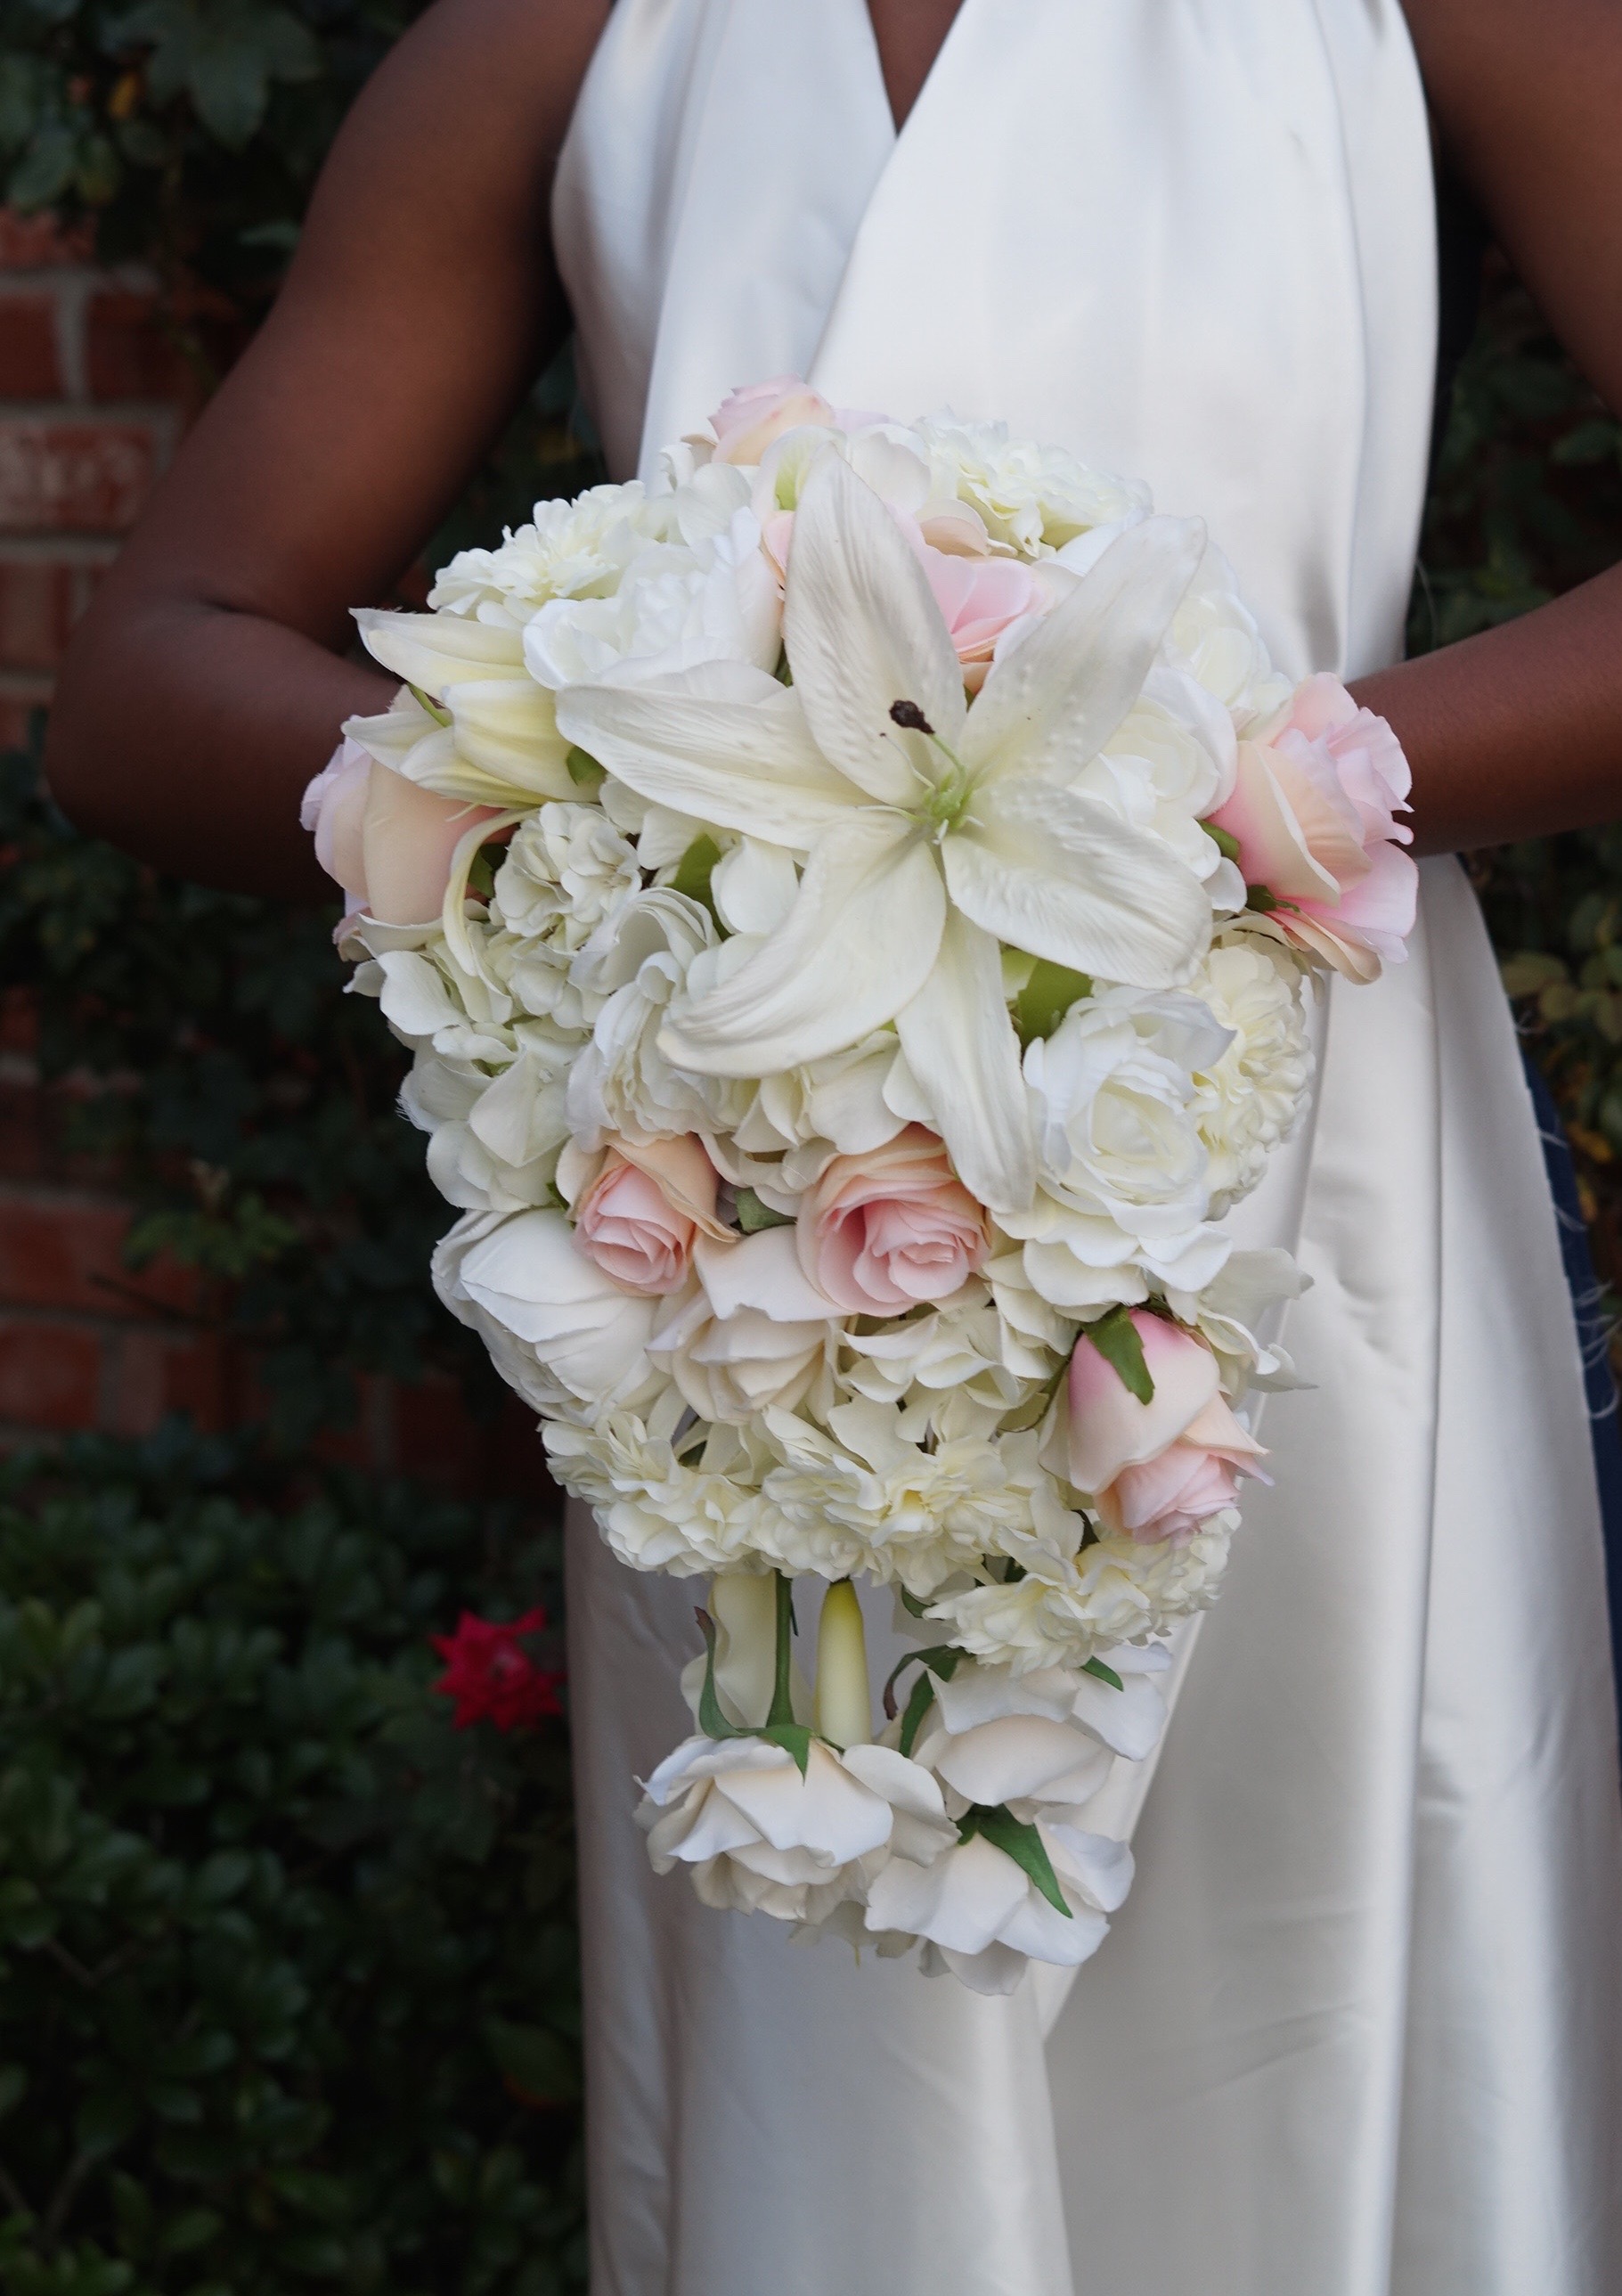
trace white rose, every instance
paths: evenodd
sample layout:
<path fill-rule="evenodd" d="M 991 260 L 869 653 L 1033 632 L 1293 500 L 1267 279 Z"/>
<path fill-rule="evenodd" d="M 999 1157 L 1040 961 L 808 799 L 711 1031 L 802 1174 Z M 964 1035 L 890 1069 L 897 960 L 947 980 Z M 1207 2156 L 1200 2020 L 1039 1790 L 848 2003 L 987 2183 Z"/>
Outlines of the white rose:
<path fill-rule="evenodd" d="M 734 1135 L 739 1148 L 751 1154 L 767 1155 L 816 1141 L 827 1142 L 839 1154 L 859 1154 L 889 1144 L 912 1119 L 918 1096 L 892 1029 L 872 1033 L 844 1052 L 761 1079 Z"/>
<path fill-rule="evenodd" d="M 536 1210 L 494 1221 L 476 1213 L 458 1224 L 435 1257 L 435 1281 L 440 1298 L 458 1314 L 466 1304 L 529 1350 L 537 1363 L 567 1395 L 594 1406 L 614 1398 L 633 1399 L 651 1384 L 646 1349 L 657 1302 L 621 1290 L 575 1246 L 570 1224 L 560 1211 Z"/>
<path fill-rule="evenodd" d="M 571 1128 L 580 1141 L 597 1145 L 609 1132 L 637 1136 L 730 1129 L 747 1102 L 748 1087 L 733 1080 L 693 1076 L 673 1067 L 659 1051 L 657 1039 L 671 998 L 680 991 L 696 955 L 717 943 L 713 921 L 700 904 L 667 888 L 652 888 L 627 898 L 603 919 L 576 958 L 570 977 L 582 990 L 602 999 L 590 1045 L 581 1055 L 570 1077 L 569 1102 Z"/>
<path fill-rule="evenodd" d="M 1304 975 L 1280 945 L 1247 940 L 1214 947 L 1190 988 L 1232 1036 L 1220 1058 L 1199 1070 L 1192 1113 L 1208 1153 L 1212 1217 L 1219 1218 L 1259 1182 L 1269 1153 L 1292 1136 L 1307 1107 L 1315 1066 L 1303 998 Z"/>
<path fill-rule="evenodd" d="M 706 1422 L 746 1425 L 769 1404 L 794 1409 L 827 1367 L 834 1334 L 834 1308 L 808 1285 L 799 1266 L 791 1227 L 768 1228 L 728 1244 L 701 1238 L 694 1250 L 695 1287 L 665 1305 L 648 1348 L 652 1359 L 665 1367 L 691 1408 Z"/>
<path fill-rule="evenodd" d="M 457 554 L 438 574 L 427 603 L 433 611 L 521 628 L 548 599 L 608 595 L 618 587 L 627 565 L 646 546 L 647 501 L 641 482 L 594 487 L 574 500 L 537 503 L 530 523 L 505 530 L 499 549 L 469 549 Z"/>
<path fill-rule="evenodd" d="M 1200 824 L 1233 792 L 1238 756 L 1232 719 L 1227 711 L 1187 675 L 1158 668 L 1151 672 L 1142 695 L 1102 750 L 1077 778 L 1074 787 L 1110 802 L 1126 819 L 1160 836 L 1195 874 L 1205 882 L 1214 906 L 1225 912 L 1243 909 L 1247 892 L 1240 872 Z"/>
<path fill-rule="evenodd" d="M 1115 1300 L 1133 1304 L 1148 1296 L 1146 1276 L 1195 1291 L 1215 1276 L 1232 1245 L 1208 1221 L 1208 1155 L 1196 1122 L 1194 1071 L 1217 1061 L 1231 1039 L 1203 1004 L 1184 995 L 1113 988 L 1077 1004 L 1051 1037 L 1028 1046 L 1024 1069 L 1038 1152 L 1040 1182 L 1030 1210 L 1002 1216 L 1002 1228 L 1024 1242 L 1026 1273 L 1033 1287 L 1054 1307 L 1077 1312 Z"/>
<path fill-rule="evenodd" d="M 494 882 L 492 914 L 520 937 L 552 939 L 570 951 L 581 947 L 593 930 L 640 883 L 637 850 L 610 824 L 600 807 L 551 801 L 518 824 Z"/>
<path fill-rule="evenodd" d="M 717 1742 L 700 1735 L 687 1739 L 652 1773 L 637 1814 L 656 1872 L 686 1863 L 699 1897 L 712 1906 L 760 1911 L 789 1922 L 817 1922 L 846 1898 L 864 1895 L 875 1871 L 903 1844 L 920 1872 L 954 1840 L 955 1829 L 946 1817 L 939 1788 L 927 1771 L 887 1746 L 858 1744 L 840 1752 L 818 1739 L 811 1741 L 804 1776 L 790 1752 L 753 1735 Z"/>
<path fill-rule="evenodd" d="M 427 1161 L 430 1177 L 448 1201 L 463 1209 L 512 1211 L 553 1201 L 552 1183 L 560 1148 L 567 1137 L 566 1081 L 573 1047 L 544 1041 L 521 1043 L 517 1058 L 496 1078 L 478 1077 L 483 1088 L 470 1098 L 465 1112 L 432 1126 Z M 422 1103 L 421 1095 L 401 1094 L 408 1113 Z"/>
<path fill-rule="evenodd" d="M 1274 676 L 1268 653 L 1254 619 L 1241 600 L 1231 564 L 1214 545 L 1209 545 L 1161 644 L 1162 660 L 1167 667 L 1186 672 L 1229 711 L 1241 729 L 1257 714 L 1266 714 L 1290 698 L 1290 685 Z"/>

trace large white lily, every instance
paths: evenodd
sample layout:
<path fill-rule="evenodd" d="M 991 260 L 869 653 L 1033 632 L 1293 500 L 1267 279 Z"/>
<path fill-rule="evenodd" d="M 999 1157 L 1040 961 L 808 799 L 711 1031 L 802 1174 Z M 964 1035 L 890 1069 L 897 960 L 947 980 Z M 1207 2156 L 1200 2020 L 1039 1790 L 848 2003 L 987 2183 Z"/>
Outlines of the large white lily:
<path fill-rule="evenodd" d="M 825 455 L 799 496 L 787 576 L 784 627 L 791 688 L 742 662 L 713 662 L 674 676 L 570 687 L 557 695 L 558 727 L 650 800 L 808 855 L 795 903 L 780 928 L 709 992 L 672 1012 L 659 1039 L 668 1059 L 702 1073 L 758 1078 L 828 1056 L 892 1019 L 963 1177 L 981 1200 L 1002 1210 L 1030 1203 L 1035 1161 L 998 942 L 1076 970 L 1153 988 L 1176 983 L 1209 938 L 1210 903 L 1196 878 L 1164 843 L 1069 786 L 1135 702 L 1204 545 L 1199 523 L 1151 519 L 1124 533 L 1072 592 L 993 669 L 971 708 L 949 634 L 919 563 L 891 515 L 840 457 Z"/>

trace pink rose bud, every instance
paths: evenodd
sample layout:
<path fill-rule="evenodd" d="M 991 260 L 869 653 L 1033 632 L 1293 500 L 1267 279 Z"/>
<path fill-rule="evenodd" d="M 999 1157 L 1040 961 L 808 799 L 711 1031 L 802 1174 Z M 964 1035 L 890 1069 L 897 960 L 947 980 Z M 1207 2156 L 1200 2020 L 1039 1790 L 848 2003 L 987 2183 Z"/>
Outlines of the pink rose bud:
<path fill-rule="evenodd" d="M 989 1246 L 987 1212 L 956 1178 L 939 1138 L 922 1127 L 912 1124 L 888 1144 L 862 1154 L 833 1157 L 802 1204 L 795 1234 L 800 1260 L 808 1280 L 829 1300 L 848 1312 L 887 1316 L 953 1295 L 983 1264 Z"/>
<path fill-rule="evenodd" d="M 733 391 L 709 419 L 717 439 L 716 461 L 743 465 L 758 465 L 766 448 L 787 430 L 805 426 L 829 427 L 834 423 L 834 411 L 828 402 L 796 376 L 783 376 Z"/>
<path fill-rule="evenodd" d="M 605 1151 L 602 1168 L 574 1204 L 577 1247 L 616 1283 L 641 1296 L 663 1295 L 678 1290 L 687 1278 L 694 1239 L 701 1232 L 717 1235 L 729 1234 L 715 1218 L 718 1176 L 697 1137 L 690 1136 L 641 1144 L 617 1139 Z"/>
<path fill-rule="evenodd" d="M 307 786 L 301 806 L 300 824 L 314 833 L 317 860 L 343 889 L 350 911 L 364 912 L 383 922 L 405 925 L 433 922 L 440 914 L 455 849 L 469 829 L 497 810 L 425 789 L 371 758 L 358 743 L 346 738 L 324 771 Z"/>
<path fill-rule="evenodd" d="M 1413 834 L 1394 815 L 1405 808 L 1412 773 L 1388 722 L 1358 706 L 1337 678 L 1321 674 L 1305 680 L 1283 711 L 1239 747 L 1234 791 L 1211 821 L 1239 842 L 1238 865 L 1249 887 L 1263 889 L 1278 906 L 1266 912 L 1278 934 L 1356 981 L 1377 979 L 1383 963 L 1401 962 L 1415 915 L 1418 871 L 1400 848 Z"/>
<path fill-rule="evenodd" d="M 1131 1393 L 1114 1366 L 1082 1332 L 1072 1356 L 1069 1376 L 1069 1472 L 1074 1487 L 1090 1495 L 1108 1530 L 1144 1540 L 1185 1540 L 1204 1519 L 1233 1503 L 1240 1475 L 1258 1473 L 1253 1463 L 1266 1453 L 1237 1420 L 1220 1394 L 1217 1362 L 1202 1340 L 1160 1316 L 1135 1309 L 1129 1318 L 1138 1335 L 1155 1393 L 1146 1405 Z"/>

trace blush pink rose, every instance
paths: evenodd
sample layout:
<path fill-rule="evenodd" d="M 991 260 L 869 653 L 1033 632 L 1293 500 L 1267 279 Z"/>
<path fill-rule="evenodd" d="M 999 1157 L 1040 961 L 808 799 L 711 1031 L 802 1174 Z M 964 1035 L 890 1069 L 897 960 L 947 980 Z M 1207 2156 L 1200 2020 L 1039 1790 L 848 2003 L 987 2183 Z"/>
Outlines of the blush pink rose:
<path fill-rule="evenodd" d="M 1405 808 L 1412 775 L 1397 737 L 1387 722 L 1357 704 L 1337 678 L 1323 674 L 1305 680 L 1285 709 L 1254 736 L 1240 742 L 1233 793 L 1210 818 L 1239 844 L 1238 865 L 1248 886 L 1264 890 L 1278 906 L 1266 912 L 1277 933 L 1356 981 L 1377 979 L 1383 963 L 1401 962 L 1415 915 L 1418 871 L 1401 848 L 1413 835 L 1394 816 Z"/>
<path fill-rule="evenodd" d="M 940 1138 L 922 1127 L 911 1124 L 888 1144 L 861 1154 L 834 1156 L 802 1204 L 795 1235 L 802 1268 L 817 1291 L 847 1312 L 887 1316 L 950 1297 L 984 1263 L 988 1245 L 987 1214 L 954 1176 Z"/>
<path fill-rule="evenodd" d="M 831 428 L 836 415 L 831 405 L 799 378 L 785 375 L 733 391 L 709 419 L 717 441 L 715 460 L 740 465 L 758 465 L 768 446 L 788 430 L 807 426 Z"/>
<path fill-rule="evenodd" d="M 715 1218 L 718 1176 L 697 1137 L 688 1136 L 639 1144 L 617 1139 L 605 1151 L 600 1170 L 574 1203 L 576 1245 L 617 1284 L 641 1296 L 664 1295 L 678 1290 L 686 1280 L 694 1242 L 700 1233 L 729 1234 Z"/>
<path fill-rule="evenodd" d="M 439 916 L 456 847 L 470 828 L 497 810 L 426 790 L 373 759 L 359 744 L 346 737 L 326 767 L 307 786 L 301 804 L 300 824 L 313 834 L 319 865 L 341 886 L 350 912 L 367 914 L 382 922 L 404 925 L 430 922 Z"/>
<path fill-rule="evenodd" d="M 1069 1473 L 1073 1485 L 1090 1495 L 1107 1529 L 1143 1541 L 1185 1541 L 1205 1519 L 1233 1503 L 1241 1475 L 1259 1473 L 1254 1463 L 1266 1455 L 1234 1416 L 1221 1395 L 1216 1359 L 1200 1339 L 1162 1317 L 1138 1309 L 1131 1313 L 1155 1391 L 1148 1405 L 1138 1400 L 1084 1331 L 1074 1350 L 1069 1372 Z"/>
<path fill-rule="evenodd" d="M 915 545 L 933 595 L 947 627 L 969 690 L 977 693 L 987 676 L 999 641 L 1015 623 L 1046 610 L 1051 599 L 1034 567 L 1014 559 L 946 553 L 925 543 L 914 527 Z"/>

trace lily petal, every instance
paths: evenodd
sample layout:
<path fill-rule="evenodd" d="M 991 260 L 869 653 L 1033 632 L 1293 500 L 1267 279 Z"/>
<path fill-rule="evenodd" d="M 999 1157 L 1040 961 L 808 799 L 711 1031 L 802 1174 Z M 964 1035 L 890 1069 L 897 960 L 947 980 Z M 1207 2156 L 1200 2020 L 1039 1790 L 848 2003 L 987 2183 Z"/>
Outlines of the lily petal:
<path fill-rule="evenodd" d="M 522 671 L 522 632 L 512 627 L 485 624 L 446 614 L 416 613 L 378 609 L 356 609 L 352 617 L 367 650 L 383 667 L 438 699 L 467 679 L 488 678 L 494 670 Z"/>
<path fill-rule="evenodd" d="M 998 942 L 956 910 L 949 912 L 934 967 L 917 996 L 897 1014 L 897 1033 L 909 1067 L 930 1101 L 957 1172 L 974 1196 L 997 1212 L 1028 1208 L 1035 1191 L 1035 1153 L 1017 1040 L 1006 1006 Z"/>
<path fill-rule="evenodd" d="M 674 810 L 782 846 L 805 849 L 861 801 L 857 791 L 826 762 L 812 739 L 799 694 L 750 665 L 717 661 L 630 686 L 576 685 L 558 693 L 558 729 L 643 797 Z"/>
<path fill-rule="evenodd" d="M 1029 954 L 1079 971 L 1155 989 L 1181 980 L 1209 937 L 1211 907 L 1199 880 L 1159 837 L 1125 824 L 1101 800 L 1044 783 L 1008 779 L 977 791 L 971 808 L 942 848 L 947 883 L 954 901 L 985 931 Z"/>
<path fill-rule="evenodd" d="M 1123 532 L 1070 594 L 995 664 L 968 717 L 963 734 L 963 758 L 971 772 L 1002 773 L 1013 765 L 1058 780 L 1071 777 L 1094 758 L 1139 696 L 1160 643 L 1204 552 L 1206 532 L 1200 521 L 1150 518 Z"/>
<path fill-rule="evenodd" d="M 674 1005 L 657 1042 L 666 1059 L 705 1074 L 761 1078 L 824 1056 L 845 1047 L 890 1019 L 918 993 L 934 964 L 946 915 L 946 896 L 934 857 L 913 823 L 884 808 L 866 807 L 847 814 L 812 849 L 793 908 L 783 925 L 728 979 L 695 1003 Z"/>
<path fill-rule="evenodd" d="M 824 755 L 852 782 L 883 804 L 913 802 L 938 779 L 938 755 L 922 735 L 899 729 L 889 714 L 897 701 L 913 701 L 947 745 L 954 745 L 964 720 L 963 676 L 949 634 L 917 558 L 883 504 L 837 454 L 829 452 L 817 462 L 799 498 L 786 578 L 783 635 L 807 721 Z"/>

